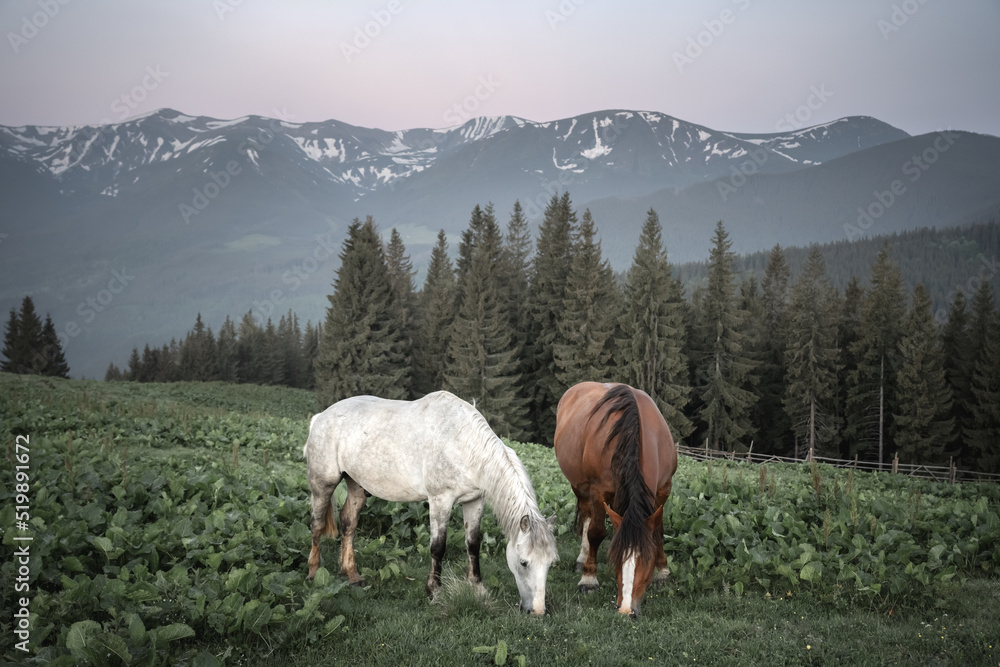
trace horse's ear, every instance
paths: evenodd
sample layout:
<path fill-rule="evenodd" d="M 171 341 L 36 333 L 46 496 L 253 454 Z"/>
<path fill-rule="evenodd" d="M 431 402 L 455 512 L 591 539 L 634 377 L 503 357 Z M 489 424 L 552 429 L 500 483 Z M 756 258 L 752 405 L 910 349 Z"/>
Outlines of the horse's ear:
<path fill-rule="evenodd" d="M 557 522 L 557 516 L 558 515 L 554 514 L 547 518 L 546 522 L 550 530 L 554 530 L 556 526 Z"/>
<path fill-rule="evenodd" d="M 520 530 L 523 532 L 528 532 L 530 525 L 530 518 L 526 513 L 520 520 Z"/>
<path fill-rule="evenodd" d="M 647 526 L 650 531 L 655 530 L 658 526 L 662 528 L 663 514 L 663 504 L 647 519 Z"/>
<path fill-rule="evenodd" d="M 616 530 L 620 528 L 622 521 L 622 517 L 617 513 L 605 502 L 604 505 L 607 513 L 611 520 L 613 525 Z"/>

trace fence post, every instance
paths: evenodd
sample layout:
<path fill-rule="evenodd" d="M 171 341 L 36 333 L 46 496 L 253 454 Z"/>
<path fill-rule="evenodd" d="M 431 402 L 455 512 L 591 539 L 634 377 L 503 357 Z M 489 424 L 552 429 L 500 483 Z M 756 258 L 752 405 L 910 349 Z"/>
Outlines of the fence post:
<path fill-rule="evenodd" d="M 751 440 L 751 443 L 748 451 L 746 460 L 747 462 L 751 462 L 751 456 L 754 443 L 754 440 Z"/>
<path fill-rule="evenodd" d="M 949 457 L 949 475 L 950 483 L 954 484 L 957 480 L 957 468 L 954 462 L 953 457 Z"/>
<path fill-rule="evenodd" d="M 897 452 L 894 457 L 892 464 L 892 473 L 895 474 L 898 472 L 898 468 L 899 462 L 898 452 Z"/>

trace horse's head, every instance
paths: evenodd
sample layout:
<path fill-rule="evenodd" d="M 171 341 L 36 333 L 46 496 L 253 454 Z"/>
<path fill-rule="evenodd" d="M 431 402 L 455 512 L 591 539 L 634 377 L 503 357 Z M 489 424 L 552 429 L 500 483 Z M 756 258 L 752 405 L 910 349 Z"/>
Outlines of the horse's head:
<path fill-rule="evenodd" d="M 521 519 L 515 535 L 509 536 L 506 552 L 508 566 L 514 575 L 520 596 L 520 608 L 532 614 L 543 615 L 545 611 L 545 589 L 547 573 L 553 561 L 558 559 L 552 529 L 556 519 L 555 515 L 544 521 L 533 520 L 526 514 Z"/>
<path fill-rule="evenodd" d="M 620 549 L 613 538 L 609 556 L 616 571 L 618 593 L 616 603 L 617 612 L 635 617 L 639 614 L 642 598 L 655 572 L 655 548 L 663 549 L 652 538 L 657 524 L 662 525 L 663 509 L 662 504 L 644 523 L 643 528 L 631 546 Z M 615 540 L 621 536 L 623 519 L 605 503 L 605 507 L 615 529 Z M 620 557 L 616 558 L 616 551 L 621 551 Z"/>

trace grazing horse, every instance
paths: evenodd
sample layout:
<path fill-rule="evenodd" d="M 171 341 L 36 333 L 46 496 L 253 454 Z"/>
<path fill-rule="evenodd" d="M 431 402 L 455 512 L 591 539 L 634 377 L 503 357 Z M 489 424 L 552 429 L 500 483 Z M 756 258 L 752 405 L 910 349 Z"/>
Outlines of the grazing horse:
<path fill-rule="evenodd" d="M 555 517 L 546 520 L 540 513 L 531 481 L 517 455 L 496 436 L 482 415 L 474 407 L 450 393 L 441 390 L 413 402 L 358 396 L 342 400 L 312 418 L 304 451 L 311 494 L 311 522 L 312 538 L 308 579 L 312 579 L 320 564 L 319 544 L 323 534 L 336 537 L 334 490 L 342 478 L 346 481 L 348 494 L 340 514 L 341 546 L 341 571 L 354 585 L 363 582 L 356 569 L 353 540 L 360 509 L 364 505 L 366 493 L 391 501 L 429 501 L 431 569 L 425 588 L 430 596 L 441 586 L 441 562 L 445 553 L 447 524 L 455 502 L 463 505 L 469 581 L 482 588 L 479 561 L 481 516 L 488 499 L 508 541 L 505 554 L 519 591 L 521 609 L 538 615 L 545 612 L 545 587 L 548 568 L 557 557 L 552 527 Z"/>
<path fill-rule="evenodd" d="M 609 560 L 617 579 L 618 591 L 616 607 L 622 614 L 637 615 L 646 589 L 652 579 L 665 579 L 669 572 L 663 546 L 663 505 L 671 491 L 671 479 L 677 467 L 677 451 L 669 429 L 656 405 L 646 393 L 623 384 L 583 382 L 568 389 L 558 403 L 554 446 L 557 459 L 577 498 L 578 523 L 582 518 L 580 553 L 577 562 L 578 571 L 582 571 L 579 589 L 587 594 L 598 588 L 596 554 L 606 534 L 605 510 L 610 517 L 615 530 L 609 548 Z"/>

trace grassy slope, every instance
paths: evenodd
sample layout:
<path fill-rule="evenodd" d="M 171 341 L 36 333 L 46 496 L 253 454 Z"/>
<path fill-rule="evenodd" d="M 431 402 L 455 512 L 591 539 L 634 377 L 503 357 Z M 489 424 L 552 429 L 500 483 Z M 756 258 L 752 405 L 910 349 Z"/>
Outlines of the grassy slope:
<path fill-rule="evenodd" d="M 876 603 L 818 593 L 805 586 L 789 595 L 766 596 L 754 586 L 739 596 L 725 584 L 693 593 L 674 583 L 650 590 L 637 623 L 617 616 L 612 610 L 613 592 L 603 563 L 598 572 L 604 584 L 600 592 L 586 598 L 576 592 L 577 573 L 572 571 L 579 543 L 570 530 L 574 502 L 549 450 L 530 445 L 515 445 L 531 474 L 544 511 L 558 513 L 560 561 L 550 571 L 547 594 L 551 615 L 539 620 L 516 612 L 516 590 L 502 555 L 503 541 L 488 513 L 483 527 L 499 540 L 485 547 L 483 572 L 491 597 L 478 602 L 459 581 L 437 604 L 429 604 L 422 589 L 428 566 L 425 530 L 414 529 L 419 545 L 397 563 L 401 573 L 381 581 L 374 570 L 368 573 L 370 585 L 350 611 L 342 628 L 316 643 L 287 645 L 273 652 L 259 638 L 233 639 L 232 664 L 295 665 L 352 664 L 492 664 L 494 655 L 483 648 L 505 642 L 511 665 L 522 655 L 528 664 L 911 664 L 1000 665 L 1000 584 L 994 576 L 979 576 L 949 587 L 938 605 Z M 85 430 L 89 411 L 115 412 L 119 424 L 171 415 L 178 424 L 186 420 L 227 419 L 236 415 L 260 426 L 262 432 L 251 434 L 240 453 L 240 469 L 267 476 L 269 470 L 301 476 L 302 517 L 306 515 L 307 491 L 299 452 L 315 402 L 309 393 L 285 389 L 212 384 L 138 385 L 53 380 L 0 375 L 0 416 L 15 404 L 41 416 L 30 424 L 33 447 L 63 447 L 66 421 L 76 421 Z M 704 464 L 683 460 L 671 503 L 699 501 L 687 494 L 710 473 Z M 453 517 L 446 571 L 459 578 L 464 559 L 460 518 Z M 386 529 L 386 511 L 362 523 L 359 550 Z M 133 462 L 162 449 L 162 442 L 143 443 L 124 437 Z M 728 471 L 730 483 L 757 486 L 757 468 L 732 466 Z M 806 475 L 789 467 L 772 468 L 780 484 L 808 484 Z M 338 544 L 326 539 L 323 549 L 324 564 L 335 571 Z M 675 583 L 685 574 L 682 553 L 675 552 Z M 195 453 L 230 458 L 227 446 Z M 267 436 L 280 428 L 281 442 Z M 303 543 L 301 567 L 309 547 Z M 369 557 L 358 554 L 361 567 Z M 12 426 L 4 422 L 5 439 Z M 260 459 L 267 451 L 267 467 Z"/>

